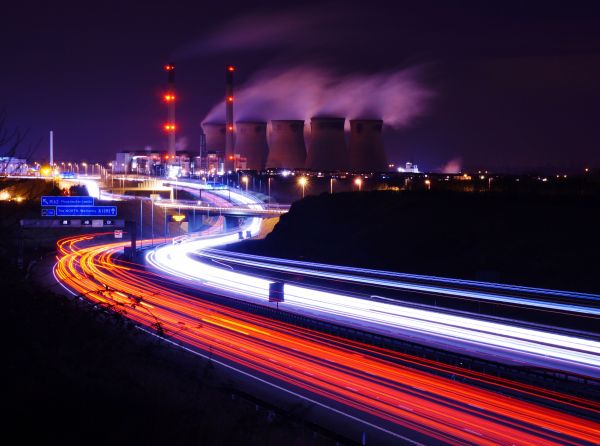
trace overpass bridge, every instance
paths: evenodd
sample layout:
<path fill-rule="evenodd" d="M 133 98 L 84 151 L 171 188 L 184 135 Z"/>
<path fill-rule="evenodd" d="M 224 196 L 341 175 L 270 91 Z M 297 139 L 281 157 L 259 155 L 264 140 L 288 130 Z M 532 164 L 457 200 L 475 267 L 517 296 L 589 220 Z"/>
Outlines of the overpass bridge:
<path fill-rule="evenodd" d="M 229 206 L 219 206 L 213 205 L 203 202 L 199 202 L 188 200 L 158 200 L 154 201 L 155 206 L 170 209 L 175 209 L 187 211 L 191 210 L 209 215 L 217 215 L 241 217 L 254 217 L 269 218 L 278 217 L 289 211 L 289 205 L 246 205 L 236 204 Z"/>

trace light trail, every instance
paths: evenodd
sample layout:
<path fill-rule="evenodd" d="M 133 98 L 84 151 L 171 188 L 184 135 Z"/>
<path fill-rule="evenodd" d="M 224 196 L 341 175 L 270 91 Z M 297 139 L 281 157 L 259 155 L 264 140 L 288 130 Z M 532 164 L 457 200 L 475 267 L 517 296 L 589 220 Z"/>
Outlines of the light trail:
<path fill-rule="evenodd" d="M 396 273 L 392 272 L 290 260 L 211 249 L 197 253 L 208 258 L 210 258 L 251 267 L 280 272 L 341 281 L 388 288 L 464 298 L 533 307 L 600 317 L 600 309 L 597 304 L 600 300 L 600 295 L 595 294 L 553 290 L 473 281 Z M 565 298 L 576 299 L 590 306 L 586 306 L 508 295 L 490 293 L 488 289 L 497 289 L 502 291 L 531 295 L 535 294 L 557 298 Z M 486 292 L 453 288 L 460 286 L 477 287 L 482 288 Z M 398 279 L 409 278 L 421 283 L 406 282 Z M 441 284 L 434 286 L 423 283 L 427 281 Z M 376 275 L 390 277 L 390 279 L 383 279 L 376 277 L 371 277 Z"/>
<path fill-rule="evenodd" d="M 597 378 L 600 377 L 600 343 L 594 340 L 496 322 L 492 322 L 462 315 L 454 315 L 434 310 L 422 309 L 400 304 L 363 299 L 337 292 L 322 291 L 304 286 L 285 284 L 285 311 L 390 337 L 422 342 L 449 350 L 487 358 L 513 364 L 527 365 L 567 371 Z M 149 253 L 147 259 L 150 264 L 173 277 L 178 277 L 202 289 L 208 288 L 230 297 L 269 306 L 269 284 L 273 281 L 215 266 L 194 257 L 209 245 L 204 239 L 179 245 L 161 248 Z M 209 240 L 212 247 L 218 244 L 218 238 Z M 223 239 L 222 243 L 231 243 L 233 239 Z M 229 260 L 224 256 L 216 256 L 218 260 Z"/>
<path fill-rule="evenodd" d="M 432 373 L 444 370 L 467 379 L 478 380 L 543 400 L 562 401 L 568 405 L 585 408 L 594 416 L 600 416 L 600 408 L 597 403 L 543 390 L 408 356 L 257 316 L 206 301 L 163 284 L 165 279 L 157 275 L 115 262 L 114 257 L 127 242 L 92 245 L 92 236 L 80 236 L 62 240 L 58 244 L 60 254 L 55 270 L 56 277 L 71 289 L 90 300 L 122 311 L 125 316 L 144 326 L 159 328 L 189 348 L 212 352 L 221 361 L 246 369 L 252 376 L 267 377 L 269 382 L 335 405 L 340 411 L 356 418 L 352 413 L 360 413 L 381 430 L 391 425 L 396 441 L 407 435 L 403 429 L 411 430 L 429 438 L 453 444 L 519 444 L 530 445 L 551 444 L 597 444 L 600 440 L 600 424 L 590 420 L 455 381 Z M 415 363 L 429 371 L 412 368 Z"/>

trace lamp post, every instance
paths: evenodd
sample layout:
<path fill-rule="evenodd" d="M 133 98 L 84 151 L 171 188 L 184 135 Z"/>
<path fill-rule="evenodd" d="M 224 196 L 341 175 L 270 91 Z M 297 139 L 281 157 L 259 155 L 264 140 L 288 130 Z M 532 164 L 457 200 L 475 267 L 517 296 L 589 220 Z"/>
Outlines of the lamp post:
<path fill-rule="evenodd" d="M 359 192 L 361 191 L 362 185 L 362 179 L 359 177 L 357 177 L 354 181 L 354 182 L 357 187 Z"/>
<path fill-rule="evenodd" d="M 306 197 L 305 196 L 305 187 L 308 181 L 306 177 L 301 177 L 298 181 L 299 184 L 302 188 L 302 198 Z"/>
<path fill-rule="evenodd" d="M 330 194 L 333 194 L 333 183 L 334 179 L 332 176 L 330 179 Z"/>
<path fill-rule="evenodd" d="M 245 186 L 245 192 L 248 193 L 248 188 L 249 178 L 247 176 L 243 176 L 245 177 L 242 177 L 242 181 L 244 182 Z"/>
<path fill-rule="evenodd" d="M 431 186 L 431 181 L 428 179 L 426 179 L 425 182 L 424 182 L 427 188 L 427 190 L 430 190 Z"/>
<path fill-rule="evenodd" d="M 268 180 L 268 204 L 270 207 L 271 193 L 271 178 L 269 175 Z"/>

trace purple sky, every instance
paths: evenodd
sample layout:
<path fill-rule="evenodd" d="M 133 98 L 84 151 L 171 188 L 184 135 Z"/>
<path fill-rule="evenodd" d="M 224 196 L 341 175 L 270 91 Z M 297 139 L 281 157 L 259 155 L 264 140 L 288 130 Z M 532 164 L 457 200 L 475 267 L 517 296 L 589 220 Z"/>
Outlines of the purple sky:
<path fill-rule="evenodd" d="M 245 110 L 256 109 L 258 117 L 286 118 L 268 113 L 283 113 L 278 96 L 285 96 L 288 83 L 290 97 L 308 97 L 311 83 L 297 73 L 329 73 L 327 80 L 337 94 L 326 99 L 323 109 L 355 106 L 359 98 L 365 113 L 404 117 L 398 126 L 386 129 L 386 148 L 391 162 L 411 160 L 428 169 L 437 169 L 452 160 L 461 160 L 463 166 L 507 170 L 557 169 L 570 171 L 600 164 L 600 9 L 591 2 L 396 1 L 342 2 L 294 2 L 294 9 L 285 9 L 283 2 L 231 2 L 170 2 L 149 6 L 142 2 L 16 2 L 3 6 L 1 22 L 0 107 L 4 109 L 10 126 L 29 130 L 28 143 L 40 143 L 38 157 L 45 157 L 48 130 L 54 129 L 58 159 L 108 160 L 119 150 L 163 147 L 165 140 L 160 128 L 165 112 L 159 98 L 166 79 L 161 65 L 172 60 L 177 64 L 178 124 L 190 150 L 198 147 L 199 124 L 224 95 L 224 64 L 236 64 L 236 84 L 249 87 Z M 298 82 L 279 83 L 277 95 L 270 91 L 269 101 L 260 103 L 260 81 L 266 74 L 291 72 L 298 76 Z M 390 89 L 380 95 L 377 85 Z"/>

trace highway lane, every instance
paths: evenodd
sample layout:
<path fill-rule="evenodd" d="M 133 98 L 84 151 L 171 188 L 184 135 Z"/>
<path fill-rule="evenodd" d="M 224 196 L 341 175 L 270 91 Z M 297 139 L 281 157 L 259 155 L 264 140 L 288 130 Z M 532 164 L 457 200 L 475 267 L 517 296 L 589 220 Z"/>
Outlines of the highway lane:
<path fill-rule="evenodd" d="M 285 284 L 285 302 L 279 306 L 288 312 L 395 338 L 421 343 L 443 349 L 511 364 L 525 365 L 565 371 L 600 378 L 600 342 L 582 337 L 565 335 L 506 323 L 493 322 L 472 316 L 450 314 L 435 308 L 426 309 L 379 300 L 365 299 L 335 291 L 318 289 L 290 284 Z M 175 246 L 165 246 L 149 253 L 146 259 L 156 270 L 201 289 L 208 289 L 233 298 L 273 307 L 269 300 L 269 285 L 272 281 L 246 272 L 235 271 L 220 262 L 226 260 L 224 256 L 217 258 L 215 263 L 197 256 L 203 250 L 218 243 L 218 239 L 200 240 Z"/>
<path fill-rule="evenodd" d="M 504 304 L 544 309 L 564 313 L 575 313 L 600 319 L 600 295 L 594 294 L 483 282 L 395 272 L 300 261 L 239 253 L 215 249 L 208 249 L 197 253 L 201 256 L 243 266 L 289 274 L 298 274 L 303 276 L 328 279 L 363 285 L 367 285 L 389 289 L 423 293 Z"/>
<path fill-rule="evenodd" d="M 193 295 L 163 285 L 165 277 L 116 262 L 114 258 L 126 243 L 94 244 L 91 235 L 62 240 L 59 244 L 60 255 L 55 270 L 56 277 L 66 286 L 90 300 L 118 311 L 139 324 L 153 328 L 190 347 L 202 351 L 212 351 L 215 357 L 237 364 L 286 387 L 345 409 L 348 416 L 358 412 L 380 428 L 390 432 L 390 442 L 423 440 L 457 444 L 594 444 L 600 442 L 600 425 L 590 420 L 479 388 L 438 375 L 439 369 L 450 366 L 430 363 L 431 372 L 410 367 L 410 362 L 414 361 L 425 367 L 423 360 L 282 323 L 205 301 Z M 600 415 L 600 408 L 597 403 L 528 387 L 479 375 L 477 379 L 556 401 L 587 408 L 593 418 Z M 454 375 L 474 378 L 471 372 L 453 368 Z"/>

